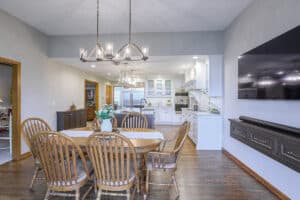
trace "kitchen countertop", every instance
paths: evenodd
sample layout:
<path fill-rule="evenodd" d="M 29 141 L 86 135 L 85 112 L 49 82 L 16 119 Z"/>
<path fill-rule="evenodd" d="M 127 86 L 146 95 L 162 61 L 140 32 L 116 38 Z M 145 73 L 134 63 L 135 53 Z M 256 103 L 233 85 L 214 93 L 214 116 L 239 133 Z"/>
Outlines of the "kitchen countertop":
<path fill-rule="evenodd" d="M 221 116 L 221 113 L 214 113 L 207 111 L 193 111 L 192 109 L 188 108 L 182 108 L 183 113 L 186 109 L 188 112 L 192 112 L 192 114 L 199 115 L 206 115 L 217 116 Z"/>

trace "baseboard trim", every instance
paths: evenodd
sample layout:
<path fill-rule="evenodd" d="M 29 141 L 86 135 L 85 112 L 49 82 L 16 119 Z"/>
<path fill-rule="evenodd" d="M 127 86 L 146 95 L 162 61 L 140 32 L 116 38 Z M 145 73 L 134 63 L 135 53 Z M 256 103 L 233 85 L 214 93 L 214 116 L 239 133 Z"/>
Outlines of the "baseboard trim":
<path fill-rule="evenodd" d="M 19 160 L 22 160 L 28 158 L 32 155 L 31 152 L 28 152 L 24 153 L 20 155 Z"/>
<path fill-rule="evenodd" d="M 271 192 L 280 199 L 283 200 L 291 200 L 289 197 L 275 187 L 270 183 L 264 179 L 264 178 L 259 175 L 238 159 L 233 155 L 226 150 L 227 149 L 222 148 L 222 150 L 223 154 L 235 163 L 241 168 L 248 174 L 254 178 L 260 183 L 264 186 Z"/>

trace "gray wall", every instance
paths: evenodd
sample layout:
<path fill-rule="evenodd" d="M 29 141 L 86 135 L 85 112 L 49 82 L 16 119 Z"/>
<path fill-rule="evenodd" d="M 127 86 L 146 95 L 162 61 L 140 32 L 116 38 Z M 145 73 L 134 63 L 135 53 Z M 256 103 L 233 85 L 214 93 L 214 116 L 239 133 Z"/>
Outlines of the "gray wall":
<path fill-rule="evenodd" d="M 43 34 L 13 17 L 0 10 L 0 56 L 3 57 L 13 59 L 21 62 L 21 121 L 29 117 L 40 117 L 48 121 L 53 129 L 56 129 L 56 111 L 67 110 L 73 101 L 79 109 L 84 106 L 84 79 L 94 80 L 100 82 L 100 90 L 103 100 L 105 97 L 105 81 L 97 76 L 80 71 L 74 68 L 53 62 L 48 58 L 47 51 L 48 47 L 47 42 L 47 37 Z M 22 151 L 23 153 L 28 151 L 26 144 L 22 140 Z"/>
<path fill-rule="evenodd" d="M 223 31 L 206 31 L 204 32 L 193 32 L 171 33 L 141 33 L 133 35 L 133 41 L 139 45 L 149 47 L 150 51 L 150 56 L 158 56 L 181 55 L 194 55 L 223 54 Z M 79 48 L 93 48 L 95 45 L 95 35 L 87 35 L 85 36 L 55 36 L 49 37 L 49 57 L 79 57 Z M 115 51 L 128 41 L 128 36 L 125 34 L 111 34 L 109 35 L 103 35 L 101 40 L 104 45 L 107 42 L 113 42 Z"/>
<path fill-rule="evenodd" d="M 230 25 L 225 34 L 224 50 L 225 84 L 225 98 L 224 96 L 225 113 L 224 120 L 225 130 L 223 138 L 223 147 L 264 178 L 289 196 L 293 199 L 299 199 L 300 195 L 299 184 L 300 186 L 300 173 L 293 170 L 239 142 L 233 139 L 229 135 L 229 127 L 228 118 L 236 118 L 240 115 L 246 115 L 262 119 L 285 124 L 293 126 L 300 127 L 300 101 L 294 101 L 250 100 L 237 100 L 238 82 L 238 70 L 237 57 L 243 53 L 275 37 L 300 24 L 300 0 L 257 0 L 252 4 Z"/>
<path fill-rule="evenodd" d="M 11 67 L 7 65 L 0 64 L 0 99 L 4 100 L 3 101 L 3 103 L 0 103 L 0 108 L 5 108 L 10 107 L 11 103 L 11 96 L 12 78 L 12 67 Z"/>

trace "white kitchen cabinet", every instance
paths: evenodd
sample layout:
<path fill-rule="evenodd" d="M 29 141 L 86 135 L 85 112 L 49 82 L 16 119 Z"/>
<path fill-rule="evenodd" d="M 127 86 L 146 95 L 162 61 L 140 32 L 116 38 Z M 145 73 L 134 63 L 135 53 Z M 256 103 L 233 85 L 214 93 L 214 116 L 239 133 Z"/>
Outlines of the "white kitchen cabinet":
<path fill-rule="evenodd" d="M 147 94 L 148 96 L 152 96 L 156 94 L 155 93 L 154 80 L 148 80 L 147 83 Z"/>
<path fill-rule="evenodd" d="M 184 108 L 182 115 L 183 120 L 186 121 L 190 122 L 191 124 L 190 130 L 188 134 L 191 140 L 195 143 L 197 151 L 198 150 L 221 150 L 222 146 L 222 116 L 217 114 L 213 114 L 204 112 L 195 112 L 191 110 L 185 109 Z"/>
<path fill-rule="evenodd" d="M 176 114 L 173 107 L 172 106 L 169 106 L 165 107 L 156 107 L 155 110 L 155 124 L 164 125 L 178 125 L 182 123 L 182 119 L 180 114 Z"/>
<path fill-rule="evenodd" d="M 207 63 L 201 62 L 197 62 L 195 66 L 196 84 L 196 89 L 199 89 L 203 91 L 207 91 L 208 89 L 208 67 Z"/>
<path fill-rule="evenodd" d="M 208 62 L 203 61 L 195 62 L 194 66 L 186 71 L 185 74 L 185 82 L 184 86 L 186 90 L 200 90 L 204 92 L 207 92 L 209 96 L 214 97 L 218 97 L 223 95 L 223 55 L 209 55 L 208 58 Z"/>
<path fill-rule="evenodd" d="M 172 82 L 171 80 L 157 79 L 155 80 L 147 80 L 146 85 L 146 91 L 147 97 L 159 97 L 163 96 L 166 97 L 170 97 L 172 94 Z"/>
<path fill-rule="evenodd" d="M 197 150 L 221 150 L 222 148 L 222 119 L 221 115 L 213 114 L 210 114 L 206 115 L 198 115 L 198 129 L 197 134 L 198 132 L 197 139 L 198 139 L 197 144 Z"/>
<path fill-rule="evenodd" d="M 221 55 L 210 55 L 209 58 L 209 76 L 208 91 L 208 95 L 212 97 L 218 97 L 223 95 L 223 56 Z"/>

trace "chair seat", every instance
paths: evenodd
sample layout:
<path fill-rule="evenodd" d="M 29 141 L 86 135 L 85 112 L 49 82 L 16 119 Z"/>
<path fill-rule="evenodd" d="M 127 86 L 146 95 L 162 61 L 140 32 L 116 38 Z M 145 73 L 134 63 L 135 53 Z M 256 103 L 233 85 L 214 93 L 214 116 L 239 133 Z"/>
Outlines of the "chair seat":
<path fill-rule="evenodd" d="M 52 186 L 69 186 L 81 183 L 81 182 L 86 180 L 88 176 L 85 171 L 84 169 L 81 161 L 77 160 L 76 166 L 77 168 L 77 176 L 78 176 L 77 180 L 73 180 L 70 182 L 71 181 L 64 182 L 63 180 L 59 181 L 56 181 L 49 185 Z M 93 170 L 92 165 L 90 161 L 86 161 L 87 167 L 89 174 L 91 174 Z M 72 172 L 71 172 L 72 174 L 74 173 Z"/>
<path fill-rule="evenodd" d="M 130 165 L 131 166 L 130 169 L 130 176 L 129 180 L 123 181 L 125 182 L 119 181 L 110 181 L 112 180 L 108 181 L 100 180 L 97 182 L 102 185 L 117 186 L 127 185 L 128 184 L 134 181 L 136 177 L 135 176 L 133 165 L 132 161 Z M 119 169 L 120 170 L 119 175 L 121 176 L 121 171 L 123 170 Z M 116 175 L 116 171 L 114 174 Z M 125 175 L 124 175 L 125 177 L 127 176 Z M 109 171 L 111 171 L 110 169 Z M 111 175 L 111 172 L 110 173 Z"/>
<path fill-rule="evenodd" d="M 172 154 L 169 155 L 167 154 L 160 155 L 158 151 L 156 155 L 156 153 L 151 154 L 151 153 L 148 154 L 146 164 L 148 170 L 160 169 L 176 169 L 176 156 Z"/>
<path fill-rule="evenodd" d="M 148 160 L 146 164 L 147 165 L 147 169 L 149 170 L 160 169 L 160 170 L 165 169 L 175 169 L 176 167 L 176 163 L 165 163 L 164 165 L 157 163 L 152 164 L 152 161 L 150 160 Z"/>

